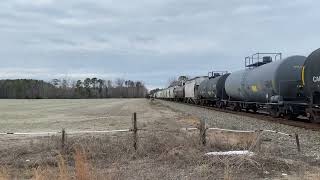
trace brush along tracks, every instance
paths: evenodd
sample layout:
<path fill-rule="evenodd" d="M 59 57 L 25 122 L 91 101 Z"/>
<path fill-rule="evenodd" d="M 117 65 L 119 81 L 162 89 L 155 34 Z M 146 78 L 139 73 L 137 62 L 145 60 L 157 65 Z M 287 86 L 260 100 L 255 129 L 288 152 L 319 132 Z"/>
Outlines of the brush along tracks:
<path fill-rule="evenodd" d="M 232 114 L 254 118 L 260 120 L 277 123 L 291 126 L 305 129 L 310 130 L 316 131 L 320 131 L 320 124 L 308 122 L 307 120 L 298 118 L 293 120 L 289 119 L 286 119 L 281 117 L 277 118 L 272 117 L 267 113 L 263 112 L 259 112 L 253 113 L 255 112 L 234 111 L 229 109 L 223 109 L 215 107 L 210 106 L 206 106 L 194 104 L 180 102 L 174 101 L 169 101 L 175 103 L 187 105 L 196 107 L 203 108 L 216 111 L 221 112 Z"/>

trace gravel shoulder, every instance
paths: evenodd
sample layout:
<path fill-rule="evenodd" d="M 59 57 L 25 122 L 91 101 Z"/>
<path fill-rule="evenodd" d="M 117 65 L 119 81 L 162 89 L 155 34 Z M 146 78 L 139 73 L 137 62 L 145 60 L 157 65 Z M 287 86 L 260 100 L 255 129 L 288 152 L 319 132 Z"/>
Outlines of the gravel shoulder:
<path fill-rule="evenodd" d="M 190 116 L 194 116 L 206 120 L 210 128 L 211 127 L 228 129 L 237 130 L 271 130 L 285 133 L 294 135 L 295 133 L 299 134 L 302 151 L 302 156 L 307 157 L 313 161 L 317 161 L 320 160 L 320 131 L 314 131 L 271 122 L 269 122 L 253 118 L 211 110 L 199 107 L 196 107 L 184 104 L 178 104 L 173 102 L 163 101 L 157 100 L 163 105 L 170 108 Z M 268 144 L 272 145 L 275 151 L 279 151 L 284 156 L 289 156 L 297 154 L 296 146 L 294 138 L 273 133 L 265 133 L 264 136 L 264 144 Z"/>

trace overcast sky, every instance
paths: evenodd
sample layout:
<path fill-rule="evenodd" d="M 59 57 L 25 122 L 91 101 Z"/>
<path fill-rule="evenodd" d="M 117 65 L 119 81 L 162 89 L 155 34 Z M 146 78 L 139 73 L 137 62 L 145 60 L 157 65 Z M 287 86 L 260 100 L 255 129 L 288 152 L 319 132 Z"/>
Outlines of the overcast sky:
<path fill-rule="evenodd" d="M 235 71 L 244 67 L 243 58 L 258 51 L 281 52 L 286 56 L 298 54 L 307 55 L 320 46 L 320 1 L 312 0 L 225 0 L 114 0 L 0 0 L 0 78 L 34 78 L 46 80 L 59 77 L 78 78 L 91 77 L 95 76 L 106 79 L 114 79 L 118 77 L 144 81 L 149 88 L 165 86 L 169 78 L 184 74 L 192 76 L 197 75 L 206 75 L 209 70 L 222 70 Z"/>

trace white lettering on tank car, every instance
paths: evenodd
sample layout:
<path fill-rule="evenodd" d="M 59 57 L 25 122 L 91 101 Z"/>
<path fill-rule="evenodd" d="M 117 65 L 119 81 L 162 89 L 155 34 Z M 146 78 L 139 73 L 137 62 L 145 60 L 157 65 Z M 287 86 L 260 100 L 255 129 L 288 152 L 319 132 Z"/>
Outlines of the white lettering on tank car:
<path fill-rule="evenodd" d="M 313 76 L 313 81 L 314 83 L 319 82 L 320 82 L 320 76 Z"/>

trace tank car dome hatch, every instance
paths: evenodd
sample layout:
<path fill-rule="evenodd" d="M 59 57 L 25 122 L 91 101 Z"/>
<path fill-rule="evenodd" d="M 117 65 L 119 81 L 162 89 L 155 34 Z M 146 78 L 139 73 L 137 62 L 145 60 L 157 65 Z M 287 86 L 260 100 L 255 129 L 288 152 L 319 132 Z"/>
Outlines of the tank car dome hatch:
<path fill-rule="evenodd" d="M 263 59 L 264 64 L 265 63 L 269 63 L 272 62 L 272 57 L 270 56 L 264 56 Z"/>
<path fill-rule="evenodd" d="M 248 68 L 254 68 L 270 63 L 274 61 L 281 60 L 282 58 L 282 53 L 256 53 L 250 56 L 245 57 L 245 67 Z"/>
<path fill-rule="evenodd" d="M 210 71 L 212 72 L 208 72 L 208 77 L 209 79 L 218 77 L 228 73 L 228 71 Z"/>
<path fill-rule="evenodd" d="M 305 95 L 309 98 L 312 104 L 316 104 L 319 105 L 320 103 L 320 48 L 310 54 L 307 58 L 304 64 L 302 71 L 302 81 L 304 88 Z"/>

